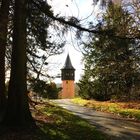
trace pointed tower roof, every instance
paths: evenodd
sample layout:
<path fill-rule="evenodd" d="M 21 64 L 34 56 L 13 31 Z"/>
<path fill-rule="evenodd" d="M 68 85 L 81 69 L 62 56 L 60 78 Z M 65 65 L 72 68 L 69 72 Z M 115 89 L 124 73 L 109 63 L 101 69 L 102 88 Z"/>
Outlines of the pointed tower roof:
<path fill-rule="evenodd" d="M 68 54 L 64 65 L 62 69 L 68 69 L 75 70 L 73 66 L 72 65 L 69 54 Z"/>

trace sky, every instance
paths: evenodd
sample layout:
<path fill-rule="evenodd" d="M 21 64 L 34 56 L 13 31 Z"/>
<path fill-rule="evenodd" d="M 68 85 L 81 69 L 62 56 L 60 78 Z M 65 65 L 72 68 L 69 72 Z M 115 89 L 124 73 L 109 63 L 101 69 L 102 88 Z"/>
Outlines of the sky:
<path fill-rule="evenodd" d="M 54 76 L 60 74 L 61 74 L 61 70 L 60 70 L 63 66 L 65 62 L 68 53 L 69 53 L 72 64 L 75 69 L 76 69 L 75 74 L 75 82 L 78 82 L 81 77 L 81 76 L 83 73 L 83 68 L 84 68 L 82 60 L 82 54 L 80 50 L 80 48 L 74 40 L 74 34 L 70 33 L 67 35 L 65 35 L 66 40 L 66 44 L 64 48 L 64 52 L 62 54 L 51 57 L 49 59 L 50 64 L 52 64 L 52 67 L 50 67 L 49 74 Z M 54 14 L 59 14 L 63 16 L 73 16 L 77 17 L 83 21 L 82 24 L 85 24 L 85 18 L 89 17 L 89 21 L 91 17 L 91 13 L 94 13 L 94 15 L 98 15 L 99 11 L 98 6 L 93 8 L 93 0 L 55 0 L 48 0 L 48 3 L 51 5 L 54 12 Z M 58 78 L 54 79 L 54 82 L 59 83 L 61 83 L 61 78 Z"/>
<path fill-rule="evenodd" d="M 74 16 L 81 20 L 82 25 L 86 26 L 87 20 L 90 21 L 97 23 L 96 22 L 96 17 L 100 17 L 101 14 L 103 9 L 98 5 L 100 5 L 100 1 L 103 1 L 101 0 L 99 1 L 96 6 L 94 5 L 93 4 L 93 0 L 47 0 L 47 1 L 52 7 L 53 12 L 54 10 L 54 14 L 60 14 L 58 15 L 67 17 L 70 16 Z M 63 66 L 65 62 L 68 53 L 69 53 L 73 67 L 76 69 L 75 74 L 75 82 L 78 82 L 81 77 L 82 73 L 83 75 L 83 70 L 84 66 L 82 60 L 82 53 L 80 52 L 81 46 L 78 46 L 75 40 L 74 39 L 74 34 L 70 33 L 69 34 L 64 36 L 66 39 L 66 44 L 64 48 L 64 52 L 60 55 L 54 56 L 49 58 L 49 61 L 51 65 L 52 63 L 52 67 L 50 67 L 49 74 L 53 76 L 55 76 L 59 74 L 61 74 L 61 70 L 60 70 Z M 54 82 L 59 83 L 61 83 L 61 78 L 58 78 L 54 79 Z M 121 4 L 122 1 L 120 0 L 112 0 L 117 4 Z M 87 18 L 88 16 L 88 20 Z"/>

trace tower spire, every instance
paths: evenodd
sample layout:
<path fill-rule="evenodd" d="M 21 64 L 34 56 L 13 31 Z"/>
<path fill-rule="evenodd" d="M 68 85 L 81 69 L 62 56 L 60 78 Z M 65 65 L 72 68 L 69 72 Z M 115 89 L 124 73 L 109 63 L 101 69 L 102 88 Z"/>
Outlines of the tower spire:
<path fill-rule="evenodd" d="M 67 57 L 64 65 L 62 69 L 68 69 L 75 70 L 73 66 L 72 65 L 69 54 L 67 54 Z"/>

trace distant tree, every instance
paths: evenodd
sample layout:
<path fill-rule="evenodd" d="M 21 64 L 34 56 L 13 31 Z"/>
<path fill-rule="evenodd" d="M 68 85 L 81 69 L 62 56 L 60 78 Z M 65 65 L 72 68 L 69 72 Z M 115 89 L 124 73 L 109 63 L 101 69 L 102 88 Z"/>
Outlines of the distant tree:
<path fill-rule="evenodd" d="M 90 81 L 91 75 L 90 71 L 91 72 L 89 69 L 89 65 L 85 65 L 84 74 L 81 78 L 81 79 L 77 84 L 79 88 L 78 95 L 83 98 L 85 99 L 89 99 L 93 98 L 92 88 L 92 84 L 91 83 L 93 82 Z"/>
<path fill-rule="evenodd" d="M 36 95 L 46 98 L 51 99 L 57 99 L 58 97 L 59 91 L 62 89 L 58 87 L 57 87 L 55 83 L 54 82 L 50 82 L 46 81 L 48 82 L 45 81 L 33 78 L 29 80 L 29 89 L 34 92 L 36 93 Z"/>

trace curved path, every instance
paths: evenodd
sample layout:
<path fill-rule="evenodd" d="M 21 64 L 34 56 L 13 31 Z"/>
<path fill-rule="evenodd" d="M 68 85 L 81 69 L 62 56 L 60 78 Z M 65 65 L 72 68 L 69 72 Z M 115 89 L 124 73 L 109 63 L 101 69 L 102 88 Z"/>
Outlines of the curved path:
<path fill-rule="evenodd" d="M 50 101 L 72 112 L 76 115 L 80 116 L 80 117 L 85 119 L 89 121 L 89 123 L 94 125 L 100 131 L 109 135 L 111 140 L 140 140 L 140 123 L 132 121 L 119 118 L 113 115 L 108 113 L 100 112 L 94 110 L 90 108 L 80 106 L 80 105 L 75 104 L 70 101 L 70 99 L 60 99 L 56 100 L 52 100 Z"/>

